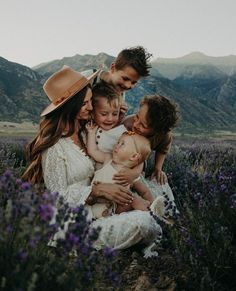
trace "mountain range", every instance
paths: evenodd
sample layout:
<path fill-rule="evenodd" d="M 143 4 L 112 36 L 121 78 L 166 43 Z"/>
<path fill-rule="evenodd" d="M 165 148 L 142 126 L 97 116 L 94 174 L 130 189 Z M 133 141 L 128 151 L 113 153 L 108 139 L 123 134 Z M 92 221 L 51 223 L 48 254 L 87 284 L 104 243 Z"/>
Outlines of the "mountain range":
<path fill-rule="evenodd" d="M 216 57 L 210 57 L 198 52 L 195 52 L 180 58 L 171 59 L 157 58 L 152 63 L 152 68 L 150 76 L 141 80 L 136 87 L 126 94 L 126 100 L 129 106 L 129 113 L 135 112 L 138 108 L 140 100 L 144 95 L 148 95 L 159 93 L 169 97 L 175 101 L 178 105 L 181 116 L 181 121 L 178 128 L 181 130 L 191 130 L 189 131 L 202 130 L 223 129 L 234 130 L 236 123 L 236 115 L 234 114 L 236 107 L 236 56 Z M 16 121 L 14 122 L 28 121 L 38 122 L 40 113 L 49 102 L 42 89 L 42 84 L 49 75 L 62 68 L 63 65 L 68 65 L 76 70 L 80 71 L 88 69 L 102 67 L 107 70 L 114 59 L 114 57 L 104 53 L 96 55 L 77 55 L 41 64 L 35 67 L 31 68 L 10 61 L 0 57 L 0 92 L 1 102 L 0 121 Z"/>
<path fill-rule="evenodd" d="M 236 55 L 232 55 L 221 57 L 216 57 L 208 56 L 200 52 L 193 52 L 189 54 L 182 57 L 176 58 L 156 58 L 152 63 L 153 70 L 157 69 L 162 76 L 173 80 L 182 74 L 188 66 L 201 65 L 211 65 L 217 68 L 224 73 L 228 75 L 233 75 L 236 71 Z"/>

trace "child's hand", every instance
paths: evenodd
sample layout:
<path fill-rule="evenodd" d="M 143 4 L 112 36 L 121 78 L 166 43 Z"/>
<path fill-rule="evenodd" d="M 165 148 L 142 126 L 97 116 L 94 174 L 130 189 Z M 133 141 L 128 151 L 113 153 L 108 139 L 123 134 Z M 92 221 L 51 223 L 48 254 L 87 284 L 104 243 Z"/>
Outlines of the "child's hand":
<path fill-rule="evenodd" d="M 167 183 L 167 177 L 165 173 L 166 172 L 164 172 L 161 170 L 155 170 L 153 174 L 152 175 L 151 179 L 156 178 L 157 182 L 161 184 L 161 185 L 165 185 L 163 184 Z"/>
<path fill-rule="evenodd" d="M 119 118 L 119 122 L 123 122 L 121 121 L 123 120 L 125 115 L 128 110 L 128 106 L 124 101 L 121 105 L 120 109 Z"/>
<path fill-rule="evenodd" d="M 92 120 L 86 123 L 86 128 L 89 134 L 90 133 L 96 133 L 98 127 Z"/>

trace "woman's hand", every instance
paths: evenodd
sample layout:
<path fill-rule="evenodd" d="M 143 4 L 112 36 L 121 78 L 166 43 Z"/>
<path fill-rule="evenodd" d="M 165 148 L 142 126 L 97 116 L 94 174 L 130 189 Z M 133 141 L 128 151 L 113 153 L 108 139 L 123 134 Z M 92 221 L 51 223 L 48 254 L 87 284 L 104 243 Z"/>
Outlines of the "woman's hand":
<path fill-rule="evenodd" d="M 120 185 L 108 183 L 98 183 L 98 182 L 93 184 L 92 193 L 91 193 L 93 197 L 98 198 L 104 198 L 110 201 L 116 202 L 117 203 L 121 205 L 127 205 L 132 203 L 133 199 L 132 192 Z"/>
<path fill-rule="evenodd" d="M 119 171 L 118 173 L 113 176 L 113 181 L 114 179 L 115 183 L 123 186 L 127 186 L 133 183 L 135 179 L 137 179 L 139 176 L 141 172 L 141 168 L 140 167 L 136 167 L 132 169 L 127 169 Z"/>
<path fill-rule="evenodd" d="M 161 185 L 165 185 L 163 184 L 167 183 L 167 177 L 165 173 L 166 172 L 161 171 L 163 170 L 158 170 L 156 169 L 152 175 L 151 179 L 154 178 L 156 178 L 157 182 L 161 184 Z"/>
<path fill-rule="evenodd" d="M 118 172 L 118 173 L 113 176 L 113 181 L 114 179 L 115 183 L 123 186 L 127 186 L 133 183 L 133 182 L 137 177 L 136 173 L 131 169 L 125 169 L 127 170 L 122 170 Z"/>

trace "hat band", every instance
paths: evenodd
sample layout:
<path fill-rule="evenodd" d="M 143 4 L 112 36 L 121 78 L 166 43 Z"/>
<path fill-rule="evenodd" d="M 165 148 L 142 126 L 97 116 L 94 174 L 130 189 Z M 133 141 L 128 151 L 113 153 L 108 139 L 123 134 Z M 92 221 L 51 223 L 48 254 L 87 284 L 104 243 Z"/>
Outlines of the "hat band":
<path fill-rule="evenodd" d="M 87 79 L 84 77 L 82 78 L 66 91 L 63 94 L 63 96 L 52 102 L 54 105 L 58 105 L 68 98 L 72 96 L 72 95 L 77 93 L 80 90 L 84 88 L 87 84 Z"/>

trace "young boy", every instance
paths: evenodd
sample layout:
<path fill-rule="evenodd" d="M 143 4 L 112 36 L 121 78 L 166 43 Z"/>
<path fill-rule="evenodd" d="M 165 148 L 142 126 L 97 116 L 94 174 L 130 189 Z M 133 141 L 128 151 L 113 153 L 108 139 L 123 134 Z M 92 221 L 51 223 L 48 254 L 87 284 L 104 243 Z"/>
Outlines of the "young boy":
<path fill-rule="evenodd" d="M 150 59 L 152 56 L 146 49 L 141 46 L 137 46 L 135 47 L 127 48 L 121 51 L 118 55 L 115 60 L 111 65 L 109 70 L 107 71 L 102 70 L 94 81 L 93 86 L 102 80 L 107 83 L 116 87 L 116 88 L 122 96 L 122 100 L 119 119 L 122 120 L 124 116 L 128 109 L 127 105 L 125 102 L 125 92 L 133 88 L 138 82 L 140 78 L 149 76 L 151 67 L 150 63 Z M 87 70 L 82 73 L 85 75 L 90 75 L 93 70 Z"/>
<path fill-rule="evenodd" d="M 104 71 L 102 70 L 98 76 L 94 81 L 93 86 L 97 83 L 102 80 L 116 87 L 119 92 L 122 93 L 133 88 L 137 83 L 141 77 L 145 77 L 149 75 L 149 71 L 151 67 L 149 61 L 152 55 L 146 51 L 146 49 L 141 46 L 137 46 L 122 50 L 118 55 L 108 71 Z M 82 73 L 86 75 L 91 72 L 91 70 L 87 70 Z"/>
<path fill-rule="evenodd" d="M 93 119 L 98 127 L 96 133 L 96 143 L 100 151 L 111 153 L 114 146 L 123 132 L 127 131 L 124 125 L 119 123 L 119 114 L 122 100 L 119 91 L 117 91 L 115 87 L 103 81 L 101 81 L 94 86 L 92 90 L 93 96 L 92 98 L 93 102 Z M 100 163 L 96 163 L 96 170 L 102 165 Z"/>

